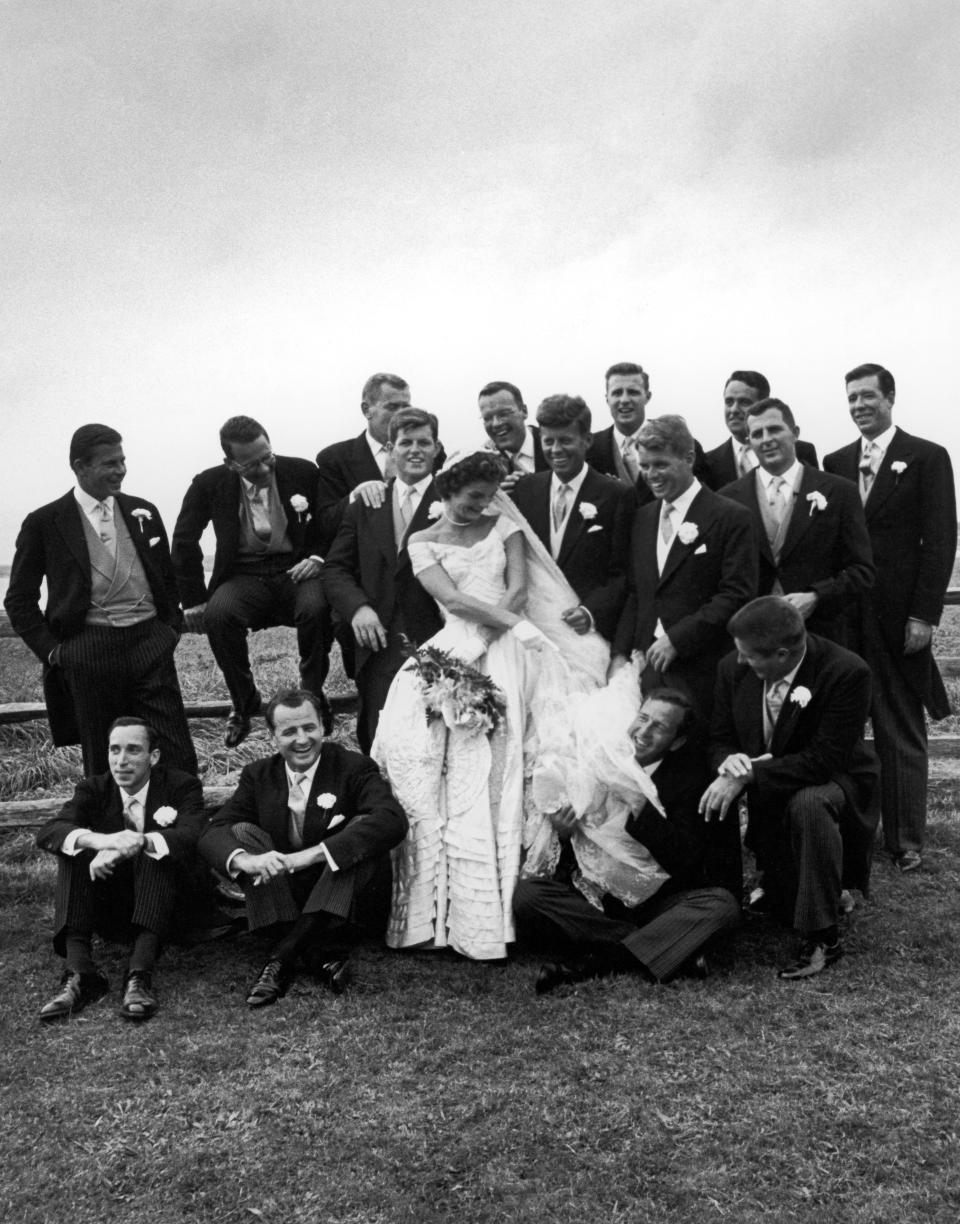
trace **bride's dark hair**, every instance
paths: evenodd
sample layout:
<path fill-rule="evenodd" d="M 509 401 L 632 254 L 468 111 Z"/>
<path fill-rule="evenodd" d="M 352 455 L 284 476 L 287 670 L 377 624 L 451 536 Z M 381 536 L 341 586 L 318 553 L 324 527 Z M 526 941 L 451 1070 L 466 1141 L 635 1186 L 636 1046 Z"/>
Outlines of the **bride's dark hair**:
<path fill-rule="evenodd" d="M 481 451 L 468 455 L 444 469 L 435 476 L 435 486 L 441 498 L 447 498 L 473 483 L 493 483 L 499 485 L 507 472 L 507 466 L 499 456 L 489 451 Z"/>

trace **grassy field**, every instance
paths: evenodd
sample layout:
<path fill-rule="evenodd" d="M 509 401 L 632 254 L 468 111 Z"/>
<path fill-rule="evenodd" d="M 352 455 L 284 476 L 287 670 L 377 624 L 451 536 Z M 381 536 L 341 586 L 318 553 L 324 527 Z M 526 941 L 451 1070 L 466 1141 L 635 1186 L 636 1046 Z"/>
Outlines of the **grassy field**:
<path fill-rule="evenodd" d="M 773 971 L 791 948 L 790 936 L 760 920 L 718 950 L 712 979 L 654 988 L 626 978 L 594 983 L 538 1000 L 531 991 L 538 960 L 523 954 L 504 966 L 471 965 L 440 954 L 392 954 L 370 943 L 359 950 L 355 987 L 337 999 L 303 977 L 274 1009 L 250 1014 L 242 1001 L 262 958 L 264 948 L 248 935 L 229 943 L 168 950 L 158 972 L 162 1011 L 143 1028 L 124 1025 L 118 1016 L 121 951 L 102 948 L 113 992 L 66 1026 L 43 1029 L 34 1017 L 58 976 L 49 941 L 54 865 L 24 833 L 0 838 L 0 986 L 4 1003 L 0 1013 L 0 1219 L 30 1224 L 180 1220 L 439 1224 L 450 1220 L 587 1222 L 790 1221 L 864 1224 L 957 1220 L 960 1209 L 960 836 L 956 785 L 947 779 L 932 795 L 930 847 L 923 871 L 903 878 L 878 859 L 872 896 L 849 920 L 843 961 L 807 984 L 780 984 Z M 272 681 L 296 679 L 288 642 L 279 631 L 257 636 L 258 666 Z M 202 642 L 183 643 L 185 688 L 199 697 L 218 691 L 219 677 L 204 667 Z M 240 755 L 216 747 L 221 728 L 211 723 L 203 760 L 209 781 L 234 774 Z M 2 700 L 35 698 L 25 672 L 4 666 Z M 49 791 L 69 790 L 70 756 L 60 779 L 40 778 Z M 242 755 L 268 751 L 260 737 Z"/>

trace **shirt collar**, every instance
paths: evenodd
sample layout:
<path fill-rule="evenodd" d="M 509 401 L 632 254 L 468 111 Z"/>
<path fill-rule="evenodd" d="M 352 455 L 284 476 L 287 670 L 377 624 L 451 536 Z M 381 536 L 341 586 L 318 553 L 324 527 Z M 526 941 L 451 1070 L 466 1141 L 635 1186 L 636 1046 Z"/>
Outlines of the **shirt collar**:
<path fill-rule="evenodd" d="M 145 815 L 147 795 L 149 789 L 150 781 L 149 776 L 147 781 L 139 791 L 133 794 L 129 794 L 120 787 L 120 791 L 125 811 L 127 810 L 131 803 L 135 800 L 140 802 L 142 809 Z"/>
<path fill-rule="evenodd" d="M 412 487 L 398 478 L 395 481 L 395 486 L 398 496 L 402 496 L 405 489 L 409 487 L 415 491 L 418 499 L 422 499 L 433 477 L 431 474 L 414 483 Z"/>
<path fill-rule="evenodd" d="M 614 427 L 615 433 L 621 453 L 624 453 L 629 444 L 634 440 L 642 427 L 641 425 L 633 433 L 626 435 L 623 434 Z"/>
<path fill-rule="evenodd" d="M 114 496 L 110 495 L 101 501 L 95 498 L 77 485 L 74 489 L 74 495 L 77 502 L 84 514 L 88 516 L 92 515 L 98 508 L 101 504 L 106 505 L 112 514 L 114 510 Z"/>
<path fill-rule="evenodd" d="M 871 444 L 879 449 L 880 453 L 884 455 L 893 440 L 897 427 L 892 424 L 888 429 L 873 439 L 867 439 L 863 437 L 861 443 L 861 455 L 865 454 L 868 446 Z"/>
<path fill-rule="evenodd" d="M 368 445 L 375 459 L 380 456 L 389 454 L 385 444 L 380 442 L 371 434 L 369 430 L 366 430 L 364 435 Z"/>
<path fill-rule="evenodd" d="M 698 479 L 694 478 L 693 482 L 687 490 L 677 498 L 671 501 L 671 505 L 680 512 L 681 518 L 685 518 L 692 502 L 699 492 L 702 487 Z"/>
<path fill-rule="evenodd" d="M 807 651 L 805 645 L 803 654 L 795 667 L 789 672 L 777 681 L 770 682 L 765 685 L 765 692 L 769 691 L 774 684 L 787 683 L 788 689 L 792 686 L 796 676 L 805 659 Z"/>
<path fill-rule="evenodd" d="M 794 491 L 798 490 L 803 473 L 803 465 L 796 459 L 790 467 L 778 477 L 774 476 L 760 465 L 757 469 L 764 488 L 768 490 L 772 482 L 776 479 L 782 480 Z"/>
<path fill-rule="evenodd" d="M 320 761 L 320 756 L 318 755 L 317 759 L 310 768 L 304 771 L 297 771 L 302 773 L 307 784 L 306 793 L 308 793 L 312 787 L 315 774 Z M 291 770 L 290 766 L 284 761 L 286 775 L 289 790 L 294 785 L 295 775 L 295 771 Z"/>
<path fill-rule="evenodd" d="M 587 473 L 588 469 L 586 463 L 577 476 L 566 482 L 561 481 L 554 472 L 552 473 L 551 480 L 551 497 L 555 496 L 561 485 L 565 484 L 571 491 L 575 500 L 579 493 Z"/>

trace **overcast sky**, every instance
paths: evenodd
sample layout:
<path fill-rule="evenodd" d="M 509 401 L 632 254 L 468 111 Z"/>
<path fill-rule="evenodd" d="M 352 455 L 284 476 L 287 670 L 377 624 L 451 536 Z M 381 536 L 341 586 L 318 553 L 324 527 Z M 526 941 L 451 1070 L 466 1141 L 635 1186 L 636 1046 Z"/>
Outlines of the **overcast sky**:
<path fill-rule="evenodd" d="M 130 490 L 157 502 L 170 530 L 191 475 L 218 461 L 217 427 L 238 411 L 263 420 L 279 453 L 313 456 L 322 445 L 360 432 L 359 391 L 368 373 L 392 369 L 410 380 L 415 403 L 438 413 L 447 446 L 477 437 L 476 390 L 492 377 L 518 382 L 530 406 L 558 390 L 582 394 L 605 426 L 602 371 L 615 360 L 639 360 L 652 375 L 651 413 L 682 412 L 706 447 L 722 441 L 721 388 L 735 366 L 762 369 L 822 453 L 852 438 L 842 374 L 860 361 L 881 361 L 897 375 L 897 423 L 960 450 L 956 378 L 960 125 L 957 120 L 960 7 L 952 0 L 839 3 L 834 0 L 269 0 L 5 0 L 0 6 L 3 264 L 2 412 L 6 461 L 0 500 L 0 560 L 9 560 L 22 515 L 69 488 L 68 435 L 82 422 L 104 421 L 124 433 Z"/>

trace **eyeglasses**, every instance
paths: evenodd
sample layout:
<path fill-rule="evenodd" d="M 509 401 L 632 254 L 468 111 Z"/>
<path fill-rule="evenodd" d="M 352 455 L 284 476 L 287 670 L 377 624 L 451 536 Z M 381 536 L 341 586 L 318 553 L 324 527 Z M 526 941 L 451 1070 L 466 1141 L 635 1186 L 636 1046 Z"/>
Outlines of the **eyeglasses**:
<path fill-rule="evenodd" d="M 516 409 L 508 409 L 501 411 L 497 411 L 489 413 L 481 413 L 481 419 L 485 425 L 495 425 L 509 422 L 521 417 L 521 413 Z"/>
<path fill-rule="evenodd" d="M 247 462 L 248 463 L 241 464 L 234 460 L 230 459 L 225 460 L 226 465 L 236 472 L 241 475 L 246 475 L 255 471 L 262 466 L 272 469 L 275 465 L 276 461 L 276 457 L 272 452 L 268 451 L 263 455 Z"/>

